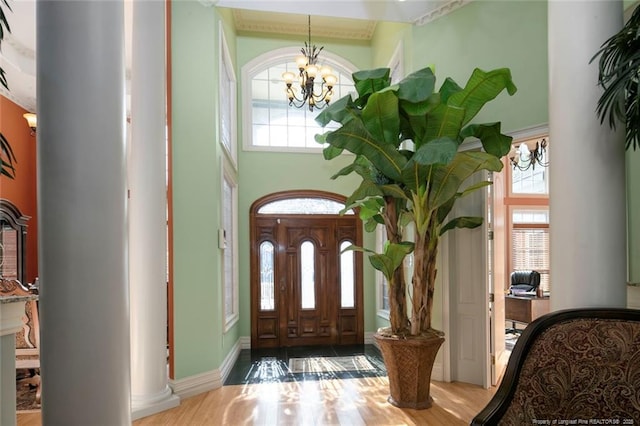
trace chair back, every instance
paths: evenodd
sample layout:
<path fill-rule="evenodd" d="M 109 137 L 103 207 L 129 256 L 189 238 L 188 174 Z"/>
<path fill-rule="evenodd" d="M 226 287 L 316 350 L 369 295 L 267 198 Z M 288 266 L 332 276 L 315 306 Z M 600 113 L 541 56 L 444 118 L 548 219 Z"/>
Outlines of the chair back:
<path fill-rule="evenodd" d="M 589 424 L 590 419 L 609 419 L 629 424 L 640 424 L 640 400 L 638 394 L 640 379 L 640 311 L 630 309 L 590 308 L 558 311 L 545 315 L 530 323 L 516 343 L 500 385 L 491 401 L 472 421 L 471 425 L 530 425 L 541 419 L 569 419 L 577 422 L 572 424 Z"/>

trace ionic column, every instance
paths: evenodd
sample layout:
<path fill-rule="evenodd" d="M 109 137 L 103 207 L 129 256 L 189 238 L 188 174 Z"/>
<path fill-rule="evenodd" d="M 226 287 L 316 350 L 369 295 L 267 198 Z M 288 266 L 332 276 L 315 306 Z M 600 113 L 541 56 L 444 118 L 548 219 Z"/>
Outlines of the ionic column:
<path fill-rule="evenodd" d="M 139 418 L 179 405 L 179 398 L 173 394 L 168 385 L 167 354 L 167 264 L 166 135 L 165 20 L 165 4 L 161 1 L 134 1 L 133 7 L 131 94 L 131 143 L 128 167 L 130 196 L 129 203 L 129 269 L 131 304 L 131 378 L 133 419 Z"/>
<path fill-rule="evenodd" d="M 595 111 L 602 89 L 597 86 L 598 64 L 590 61 L 603 42 L 623 26 L 622 0 L 577 1 L 551 0 L 548 5 L 550 162 L 550 220 L 551 280 L 552 284 L 551 305 L 553 310 L 580 307 L 626 307 L 626 239 L 624 129 L 612 132 L 607 123 L 601 125 Z"/>
<path fill-rule="evenodd" d="M 37 1 L 37 55 L 38 143 L 37 151 L 38 183 L 39 257 L 41 334 L 42 420 L 43 425 L 125 425 L 131 422 L 130 395 L 130 359 L 129 300 L 126 233 L 125 135 L 124 21 L 122 0 L 80 2 L 63 0 Z"/>

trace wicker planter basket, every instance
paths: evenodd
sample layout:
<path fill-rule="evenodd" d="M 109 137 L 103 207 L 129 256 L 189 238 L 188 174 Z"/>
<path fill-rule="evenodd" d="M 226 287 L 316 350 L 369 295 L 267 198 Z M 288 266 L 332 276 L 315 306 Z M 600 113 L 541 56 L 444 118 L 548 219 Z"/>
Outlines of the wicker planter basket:
<path fill-rule="evenodd" d="M 390 394 L 388 402 L 399 408 L 425 409 L 431 407 L 433 400 L 430 395 L 430 385 L 432 370 L 438 350 L 444 341 L 444 337 L 435 334 L 430 337 L 412 337 L 404 339 L 375 333 L 374 337 L 382 353 L 389 380 Z"/>

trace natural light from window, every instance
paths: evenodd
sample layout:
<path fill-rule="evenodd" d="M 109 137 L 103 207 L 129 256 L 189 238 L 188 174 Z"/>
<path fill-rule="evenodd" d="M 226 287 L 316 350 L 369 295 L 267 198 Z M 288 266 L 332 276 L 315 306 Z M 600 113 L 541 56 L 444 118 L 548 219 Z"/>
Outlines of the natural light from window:
<path fill-rule="evenodd" d="M 337 127 L 334 122 L 325 128 L 320 127 L 315 121 L 316 116 L 322 111 L 316 108 L 312 113 L 307 106 L 300 108 L 290 106 L 285 93 L 285 84 L 281 74 L 287 71 L 296 72 L 295 65 L 295 53 L 289 58 L 281 58 L 279 62 L 268 64 L 250 75 L 251 99 L 250 104 L 251 142 L 244 148 L 258 150 L 299 151 L 317 150 L 323 147 L 315 141 L 315 135 Z M 329 60 L 325 57 L 324 64 L 331 66 L 339 81 L 334 87 L 332 100 L 336 100 L 350 93 L 355 91 L 350 71 L 340 64 Z"/>

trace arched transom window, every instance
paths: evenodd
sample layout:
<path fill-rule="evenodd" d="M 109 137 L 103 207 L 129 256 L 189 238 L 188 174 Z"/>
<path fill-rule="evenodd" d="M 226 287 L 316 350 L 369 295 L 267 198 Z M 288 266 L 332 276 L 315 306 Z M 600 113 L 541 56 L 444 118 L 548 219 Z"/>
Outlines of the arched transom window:
<path fill-rule="evenodd" d="M 299 55 L 299 48 L 286 48 L 270 52 L 255 59 L 243 67 L 243 82 L 244 148 L 248 150 L 297 151 L 317 150 L 323 148 L 315 140 L 315 135 L 327 131 L 333 123 L 325 128 L 320 127 L 314 120 L 321 110 L 316 109 L 312 112 L 305 106 L 301 108 L 290 106 L 285 93 L 285 84 L 281 74 L 287 71 L 296 72 L 295 57 Z M 322 65 L 331 66 L 339 80 L 333 89 L 334 94 L 332 99 L 336 100 L 355 91 L 351 75 L 356 68 L 344 59 L 323 50 L 319 58 Z"/>

